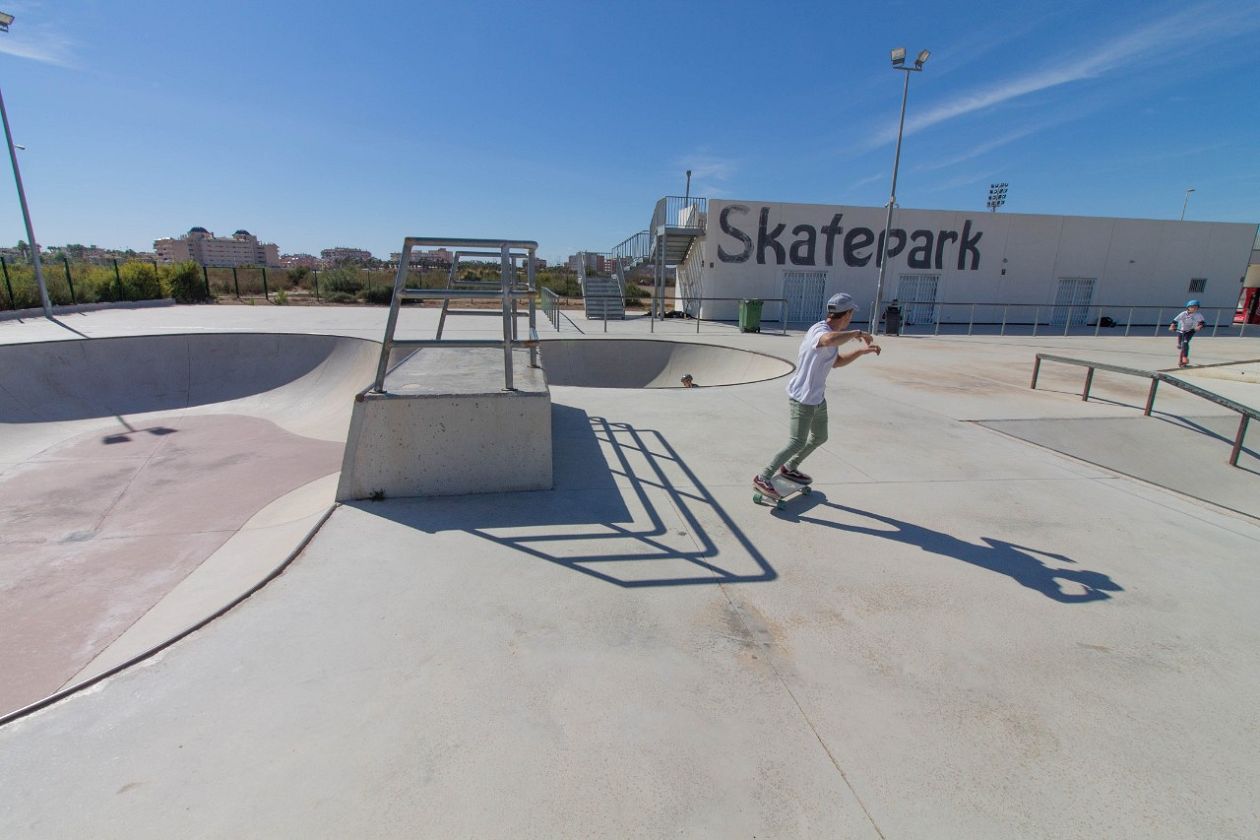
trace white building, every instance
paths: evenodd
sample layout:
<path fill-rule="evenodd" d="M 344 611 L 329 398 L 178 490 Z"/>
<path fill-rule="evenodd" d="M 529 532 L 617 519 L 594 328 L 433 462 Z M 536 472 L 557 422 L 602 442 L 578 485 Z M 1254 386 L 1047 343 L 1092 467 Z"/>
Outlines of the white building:
<path fill-rule="evenodd" d="M 157 239 L 154 244 L 159 260 L 166 263 L 174 263 L 192 260 L 204 266 L 230 266 L 249 265 L 277 267 L 281 264 L 277 246 L 272 243 L 260 243 L 257 238 L 245 230 L 237 230 L 232 237 L 218 237 L 203 227 L 192 227 L 187 234 L 178 238 Z"/>
<path fill-rule="evenodd" d="M 929 210 L 897 209 L 893 221 L 890 259 L 882 295 L 885 303 L 897 298 L 908 318 L 919 323 L 983 323 L 1082 322 L 1105 315 L 1124 322 L 1155 324 L 1193 296 L 1208 310 L 1234 308 L 1257 234 L 1256 224 L 1104 218 Z M 862 320 L 868 318 L 875 297 L 886 210 L 880 207 L 796 204 L 711 199 L 705 212 L 677 224 L 703 229 L 678 265 L 675 306 L 703 318 L 734 320 L 739 301 L 705 301 L 700 298 L 786 298 L 787 304 L 766 305 L 763 317 L 776 321 L 786 305 L 790 322 L 816 321 L 830 295 L 847 290 L 862 304 Z"/>

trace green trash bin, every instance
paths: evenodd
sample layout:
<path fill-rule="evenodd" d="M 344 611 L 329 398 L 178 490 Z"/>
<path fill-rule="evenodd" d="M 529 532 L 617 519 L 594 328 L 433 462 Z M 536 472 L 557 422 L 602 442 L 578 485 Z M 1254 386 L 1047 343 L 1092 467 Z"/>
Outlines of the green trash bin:
<path fill-rule="evenodd" d="M 741 332 L 760 332 L 760 327 L 763 299 L 744 299 L 740 301 L 739 316 L 739 326 Z"/>

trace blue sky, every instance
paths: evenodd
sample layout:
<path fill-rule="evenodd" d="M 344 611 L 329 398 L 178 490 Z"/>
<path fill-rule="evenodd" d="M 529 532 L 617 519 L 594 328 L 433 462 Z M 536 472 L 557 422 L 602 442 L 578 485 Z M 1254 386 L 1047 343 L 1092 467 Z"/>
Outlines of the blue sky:
<path fill-rule="evenodd" d="M 889 68 L 888 49 L 932 50 L 925 71 L 912 76 L 898 191 L 900 207 L 983 211 L 989 183 L 1009 181 L 1008 212 L 1177 219 L 1188 187 L 1194 187 L 1186 219 L 1260 222 L 1260 1 L 1181 2 L 774 2 L 501 2 L 336 4 L 317 2 L 0 2 L 17 20 L 0 39 L 0 81 L 14 133 L 37 237 L 45 247 L 69 242 L 141 249 L 200 224 L 223 236 L 244 227 L 290 254 L 344 244 L 385 256 L 407 235 L 531 238 L 549 260 L 580 249 L 604 250 L 647 225 L 657 197 L 684 193 L 684 170 L 693 169 L 693 196 L 880 206 L 887 201 L 903 75 Z M 0 185 L 0 244 L 26 238 L 7 164 Z"/>

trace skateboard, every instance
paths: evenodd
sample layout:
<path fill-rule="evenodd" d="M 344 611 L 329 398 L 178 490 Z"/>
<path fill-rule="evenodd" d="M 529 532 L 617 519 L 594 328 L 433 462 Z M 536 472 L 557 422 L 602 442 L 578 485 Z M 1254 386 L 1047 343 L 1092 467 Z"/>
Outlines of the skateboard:
<path fill-rule="evenodd" d="M 800 484 L 774 474 L 770 480 L 775 489 L 781 493 L 781 498 L 777 500 L 771 499 L 758 491 L 754 491 L 753 500 L 756 504 L 773 506 L 777 510 L 785 509 L 787 500 L 796 495 L 809 495 L 812 491 L 810 484 Z"/>

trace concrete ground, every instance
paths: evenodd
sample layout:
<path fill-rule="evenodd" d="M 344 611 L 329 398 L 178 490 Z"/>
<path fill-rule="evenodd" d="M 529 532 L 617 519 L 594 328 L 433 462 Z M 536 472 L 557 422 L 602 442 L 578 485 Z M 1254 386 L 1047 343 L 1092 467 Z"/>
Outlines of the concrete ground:
<path fill-rule="evenodd" d="M 1260 833 L 1260 714 L 1253 700 L 1260 688 L 1258 446 L 1250 441 L 1237 470 L 1226 466 L 1229 412 L 1185 393 L 1161 388 L 1155 418 L 1140 418 L 1146 383 L 1099 373 L 1091 402 L 1080 401 L 1081 368 L 1044 366 L 1038 391 L 1027 388 L 1036 351 L 1152 369 L 1176 360 L 1169 338 L 885 338 L 885 352 L 831 374 L 831 440 L 806 463 L 818 489 L 780 513 L 751 503 L 750 476 L 783 442 L 786 408 L 782 378 L 744 385 L 687 389 L 552 388 L 556 489 L 546 492 L 358 503 L 339 507 L 283 575 L 226 615 L 143 663 L 0 729 L 0 837 L 960 837 L 1253 837 Z M 319 332 L 379 339 L 385 311 L 343 308 L 179 307 L 0 325 L 0 343 L 207 330 Z M 794 357 L 800 336 L 743 335 L 723 326 L 662 323 L 656 335 Z M 1260 339 L 1196 340 L 1197 364 L 1260 359 Z M 403 334 L 429 337 L 435 320 L 428 312 L 405 312 Z M 469 316 L 447 325 L 469 335 L 493 332 L 494 320 Z M 1229 380 L 1230 397 L 1256 406 L 1258 384 Z M 614 337 L 650 337 L 641 321 L 609 324 Z"/>

